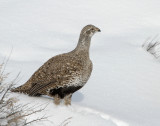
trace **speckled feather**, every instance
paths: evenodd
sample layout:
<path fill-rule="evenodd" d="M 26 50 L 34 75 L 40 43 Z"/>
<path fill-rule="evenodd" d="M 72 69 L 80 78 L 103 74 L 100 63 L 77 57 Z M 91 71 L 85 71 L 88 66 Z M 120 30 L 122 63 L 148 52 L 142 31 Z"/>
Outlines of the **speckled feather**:
<path fill-rule="evenodd" d="M 92 25 L 87 25 L 82 29 L 77 47 L 72 51 L 68 53 L 61 54 L 51 58 L 38 69 L 25 84 L 17 88 L 11 90 L 14 92 L 21 92 L 29 94 L 30 96 L 43 95 L 49 95 L 50 97 L 50 90 L 66 87 L 73 87 L 71 86 L 77 87 L 81 87 L 85 85 L 85 84 L 88 80 L 91 74 L 92 70 L 92 63 L 89 57 L 89 50 L 91 38 L 95 32 L 99 31 L 101 30 Z"/>
<path fill-rule="evenodd" d="M 26 84 L 31 87 L 35 87 L 36 84 L 36 88 L 34 90 L 29 88 L 30 91 L 29 92 L 30 95 L 34 95 L 35 93 L 46 94 L 48 93 L 46 91 L 50 89 L 57 88 L 65 86 L 73 86 L 71 85 L 78 86 L 83 86 L 87 81 L 91 73 L 92 69 L 92 64 L 90 60 L 88 59 L 86 63 L 86 59 L 88 56 L 84 57 L 86 56 L 81 57 L 80 54 L 76 55 L 73 56 L 73 53 L 69 52 L 71 53 L 68 53 L 56 56 L 52 58 L 43 65 L 33 74 L 31 78 Z M 87 70 L 90 69 L 90 72 L 86 73 L 85 71 Z M 31 84 L 35 84 L 34 86 Z M 53 64 L 55 65 L 52 65 Z"/>

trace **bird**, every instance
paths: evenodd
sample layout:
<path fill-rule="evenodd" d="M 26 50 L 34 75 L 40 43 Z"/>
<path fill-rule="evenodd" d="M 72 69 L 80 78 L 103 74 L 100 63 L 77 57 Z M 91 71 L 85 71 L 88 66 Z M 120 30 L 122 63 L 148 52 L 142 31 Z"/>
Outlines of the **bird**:
<path fill-rule="evenodd" d="M 16 88 L 11 89 L 12 92 L 17 92 L 27 94 L 30 96 L 37 96 L 46 95 L 52 97 L 53 97 L 55 105 L 59 105 L 63 99 L 65 105 L 71 105 L 71 100 L 72 94 L 80 89 L 86 84 L 89 79 L 92 72 L 92 66 L 93 68 L 92 62 L 89 55 L 89 52 L 91 41 L 92 36 L 97 32 L 101 32 L 101 30 L 97 27 L 93 25 L 89 24 L 84 27 L 81 31 L 78 42 L 77 46 L 71 51 L 70 52 L 57 55 L 51 58 L 46 62 L 36 71 L 33 74 L 26 83 Z"/>

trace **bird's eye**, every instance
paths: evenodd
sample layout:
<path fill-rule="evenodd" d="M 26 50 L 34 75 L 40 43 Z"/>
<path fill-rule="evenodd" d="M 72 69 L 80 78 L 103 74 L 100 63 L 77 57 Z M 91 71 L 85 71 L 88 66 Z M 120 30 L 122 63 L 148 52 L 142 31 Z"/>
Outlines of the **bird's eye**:
<path fill-rule="evenodd" d="M 95 29 L 91 28 L 92 31 Z"/>

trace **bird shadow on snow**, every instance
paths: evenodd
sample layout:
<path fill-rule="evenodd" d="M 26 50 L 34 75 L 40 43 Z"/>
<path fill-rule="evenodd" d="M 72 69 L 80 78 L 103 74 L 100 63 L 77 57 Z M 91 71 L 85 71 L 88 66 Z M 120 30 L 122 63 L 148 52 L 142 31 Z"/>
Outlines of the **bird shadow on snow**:
<path fill-rule="evenodd" d="M 79 91 L 75 93 L 74 93 L 72 97 L 72 101 L 75 102 L 79 102 L 83 100 L 84 99 L 84 95 L 80 92 Z"/>

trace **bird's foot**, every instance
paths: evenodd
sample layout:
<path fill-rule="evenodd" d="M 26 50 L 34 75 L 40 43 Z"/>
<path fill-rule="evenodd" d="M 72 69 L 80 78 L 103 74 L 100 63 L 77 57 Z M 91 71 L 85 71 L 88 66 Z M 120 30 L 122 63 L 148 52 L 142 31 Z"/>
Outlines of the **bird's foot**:
<path fill-rule="evenodd" d="M 54 101 L 55 105 L 59 105 L 61 101 L 60 97 L 57 95 L 54 96 Z"/>
<path fill-rule="evenodd" d="M 71 105 L 71 100 L 72 94 L 70 94 L 64 97 L 64 103 L 66 106 Z"/>

